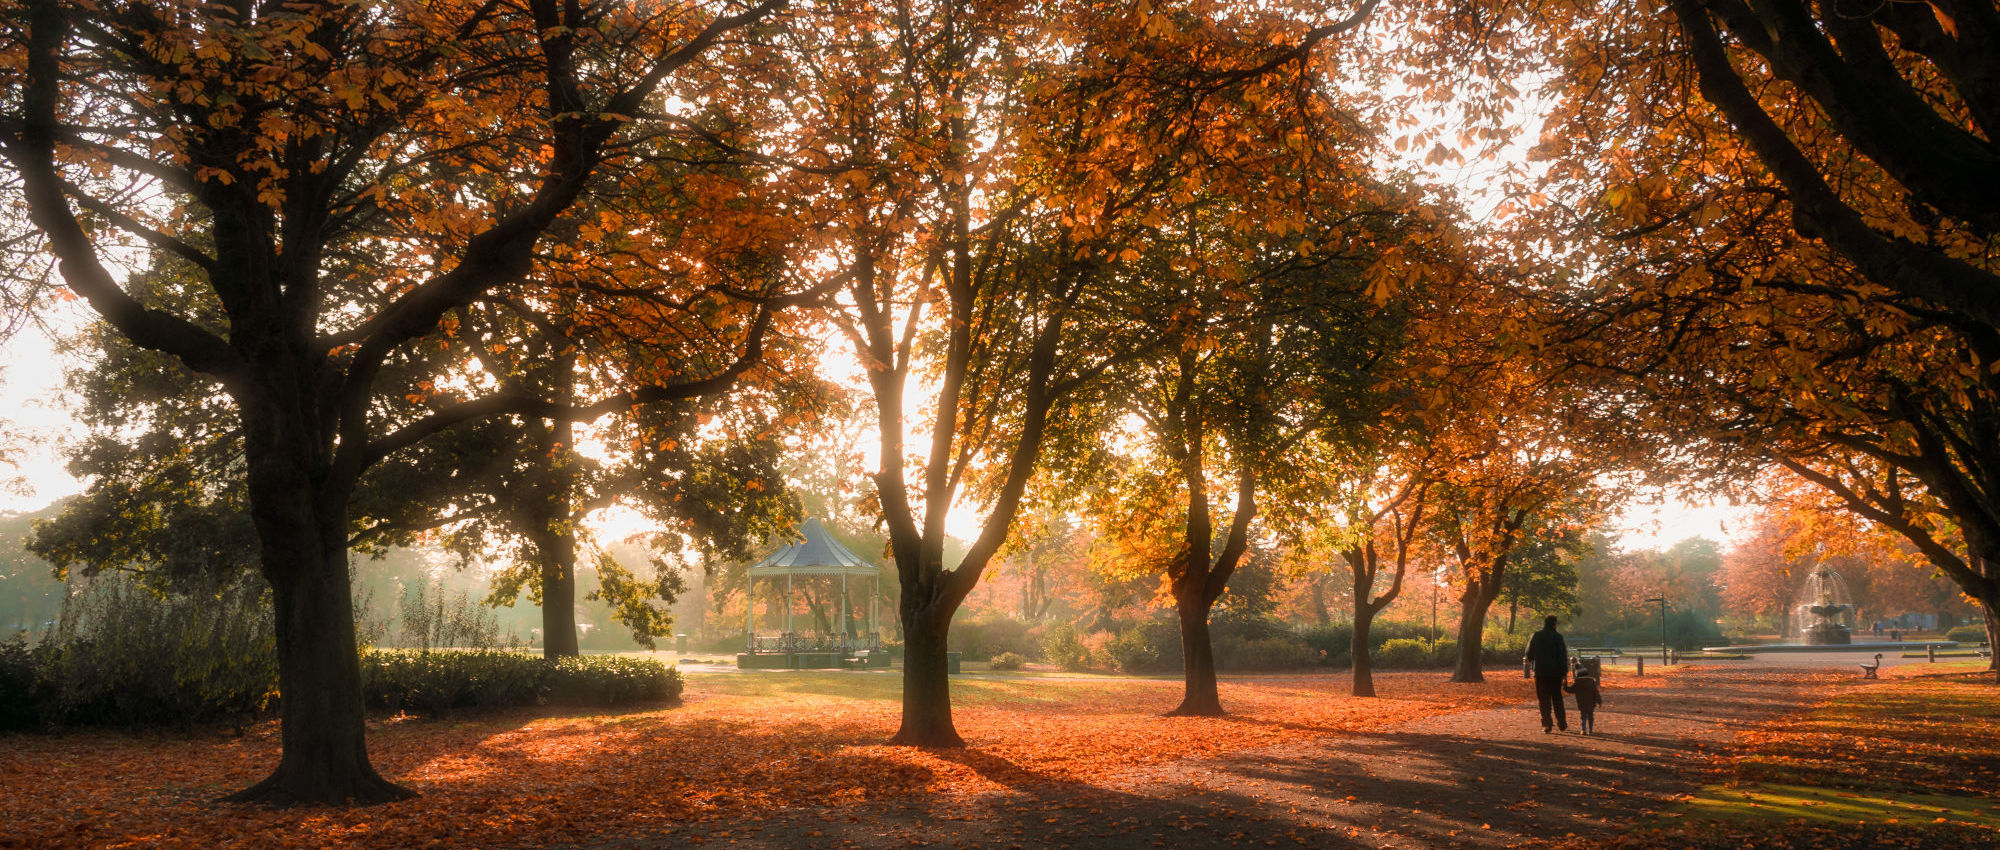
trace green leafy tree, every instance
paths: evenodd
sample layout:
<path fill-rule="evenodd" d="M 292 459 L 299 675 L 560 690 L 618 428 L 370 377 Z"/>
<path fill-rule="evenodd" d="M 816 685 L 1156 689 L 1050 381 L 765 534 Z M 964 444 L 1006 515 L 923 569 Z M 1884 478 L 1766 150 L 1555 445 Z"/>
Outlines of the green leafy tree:
<path fill-rule="evenodd" d="M 1535 535 L 1516 553 L 1514 567 L 1502 578 L 1500 595 L 1508 605 L 1507 634 L 1515 634 L 1517 614 L 1524 609 L 1535 614 L 1574 615 L 1579 606 L 1577 562 L 1589 553 L 1586 526 L 1569 524 L 1548 534 Z"/>

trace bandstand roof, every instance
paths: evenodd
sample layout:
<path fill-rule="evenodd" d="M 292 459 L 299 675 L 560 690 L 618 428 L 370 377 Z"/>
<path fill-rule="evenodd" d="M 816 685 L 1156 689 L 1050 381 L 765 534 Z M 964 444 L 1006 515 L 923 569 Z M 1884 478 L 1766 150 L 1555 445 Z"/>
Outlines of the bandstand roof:
<path fill-rule="evenodd" d="M 751 567 L 749 573 L 752 578 L 788 575 L 812 575 L 879 576 L 879 567 L 858 556 L 836 541 L 817 518 L 808 518 L 801 528 L 804 540 L 781 548 Z"/>

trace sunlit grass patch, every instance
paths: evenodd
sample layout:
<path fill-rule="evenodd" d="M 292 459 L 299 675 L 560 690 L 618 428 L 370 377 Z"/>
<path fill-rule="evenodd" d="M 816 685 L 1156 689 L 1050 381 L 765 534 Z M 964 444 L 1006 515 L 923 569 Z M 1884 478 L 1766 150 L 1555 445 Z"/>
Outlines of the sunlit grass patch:
<path fill-rule="evenodd" d="M 1845 824 L 1944 823 L 2000 830 L 2000 801 L 1988 798 L 1886 791 L 1860 791 L 1836 787 L 1757 784 L 1707 787 L 1696 793 L 1677 814 L 1693 821 L 1786 821 L 1801 820 L 1811 823 Z"/>
<path fill-rule="evenodd" d="M 1889 680 L 1850 683 L 1826 703 L 1743 736 L 1744 752 L 1722 765 L 1724 775 L 1675 808 L 1655 816 L 1618 842 L 1620 847 L 1906 847 L 1947 848 L 2000 846 L 2000 802 L 1991 793 L 2000 779 L 2000 687 L 1972 664 L 1954 669 L 1941 664 L 1920 672 L 1901 670 Z"/>

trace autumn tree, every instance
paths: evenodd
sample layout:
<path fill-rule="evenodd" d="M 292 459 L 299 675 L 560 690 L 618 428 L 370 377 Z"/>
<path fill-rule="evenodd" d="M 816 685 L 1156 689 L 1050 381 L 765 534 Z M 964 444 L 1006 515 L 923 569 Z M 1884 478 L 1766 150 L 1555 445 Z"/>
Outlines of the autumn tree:
<path fill-rule="evenodd" d="M 1991 612 L 2000 583 L 1995 567 L 1994 411 L 1996 342 L 1991 243 L 1996 194 L 1980 188 L 1995 159 L 1982 69 L 1992 65 L 1990 9 L 1980 4 L 1898 4 L 1866 9 L 1795 3 L 1683 2 L 1669 6 L 1567 10 L 1584 17 L 1524 24 L 1547 37 L 1518 47 L 1550 58 L 1552 112 L 1535 155 L 1547 163 L 1531 193 L 1553 199 L 1524 230 L 1569 247 L 1572 274 L 1595 269 L 1597 282 L 1572 288 L 1581 327 L 1602 335 L 1594 360 L 1654 409 L 1623 411 L 1644 430 L 1676 435 L 1695 474 L 1749 480 L 1762 464 L 1779 463 L 1822 486 L 1861 516 L 1890 525 Z M 1938 539 L 1918 504 L 1931 499 L 1964 540 L 1958 550 Z"/>
<path fill-rule="evenodd" d="M 1372 676 L 1372 626 L 1376 616 L 1399 597 L 1413 564 L 1426 555 L 1429 515 L 1438 477 L 1437 454 L 1411 431 L 1391 431 L 1340 460 L 1331 501 L 1333 521 L 1310 532 L 1306 539 L 1334 552 L 1346 565 L 1350 574 L 1353 611 L 1350 649 L 1352 658 L 1351 693 L 1358 697 L 1376 697 Z"/>
<path fill-rule="evenodd" d="M 1006 546 L 1002 548 L 992 574 L 982 586 L 990 601 L 988 610 L 1004 612 L 1025 623 L 1044 622 L 1061 615 L 1077 613 L 1084 605 L 1077 595 L 1085 591 L 1086 575 L 1095 538 L 1088 526 L 1069 515 L 1066 504 L 1050 504 L 1031 492 Z"/>
<path fill-rule="evenodd" d="M 1103 523 L 1114 536 L 1142 536 L 1167 550 L 1126 563 L 1126 571 L 1165 573 L 1182 633 L 1185 693 L 1173 715 L 1221 715 L 1209 625 L 1210 614 L 1250 550 L 1260 499 L 1284 498 L 1297 488 L 1292 471 L 1306 461 L 1293 450 L 1309 439 L 1343 440 L 1381 405 L 1374 386 L 1402 331 L 1402 313 L 1365 296 L 1384 253 L 1418 255 L 1423 249 L 1398 242 L 1419 230 L 1412 210 L 1395 207 L 1396 194 L 1373 185 L 1341 189 L 1373 196 L 1360 211 L 1325 202 L 1299 222 L 1303 232 L 1274 235 L 1248 230 L 1203 233 L 1195 224 L 1206 212 L 1192 209 L 1176 239 L 1162 246 L 1177 260 L 1184 252 L 1226 257 L 1229 264 L 1157 262 L 1153 282 L 1169 292 L 1164 313 L 1149 318 L 1168 345 L 1155 356 L 1119 368 L 1125 405 L 1143 427 L 1147 445 L 1118 485 L 1161 491 L 1179 503 L 1168 526 L 1126 521 Z M 1300 253 L 1299 245 L 1329 247 Z"/>
<path fill-rule="evenodd" d="M 1789 633 L 1789 616 L 1804 578 L 1804 573 L 1788 554 L 1789 534 L 1780 517 L 1767 509 L 1756 519 L 1752 536 L 1740 541 L 1725 554 L 1715 579 L 1724 609 L 1735 614 L 1774 624 L 1781 635 Z"/>
<path fill-rule="evenodd" d="M 1229 172 L 1215 168 L 1239 151 L 1237 128 L 1256 111 L 1266 74 L 1297 58 L 1304 39 L 1323 40 L 1341 29 L 1309 30 L 1258 12 L 1203 7 L 1119 8 L 945 4 L 916 10 L 831 3 L 816 8 L 781 61 L 808 84 L 790 98 L 801 136 L 783 152 L 798 168 L 823 174 L 834 274 L 847 287 L 834 315 L 864 367 L 880 422 L 879 505 L 899 574 L 906 652 L 903 720 L 896 743 L 956 746 L 944 656 L 950 620 L 1007 538 L 1021 499 L 1049 447 L 1089 445 L 1105 369 L 1158 343 L 1125 319 L 1140 242 L 1165 223 L 1175 197 L 1187 198 Z M 985 508 L 983 529 L 954 565 L 945 564 L 945 516 L 961 502 Z M 927 431 L 927 451 L 906 452 L 904 428 L 914 417 Z"/>
<path fill-rule="evenodd" d="M 1984 247 L 2000 229 L 2000 151 L 1993 134 L 2000 125 L 2000 102 L 1989 81 L 2000 72 L 2000 17 L 1988 2 L 1945 2 L 1850 9 L 1838 4 L 1744 3 L 1739 0 L 1675 0 L 1670 4 L 1686 62 L 1698 76 L 1700 93 L 1783 188 L 1795 229 L 1839 253 L 1872 283 L 1933 306 L 1986 335 L 2000 329 L 2000 280 Z"/>
<path fill-rule="evenodd" d="M 241 423 L 248 504 L 275 604 L 283 718 L 281 762 L 269 778 L 232 799 L 332 803 L 397 799 L 412 793 L 378 776 L 366 754 L 347 565 L 350 498 L 369 469 L 454 426 L 504 413 L 539 415 L 570 404 L 474 387 L 421 411 L 377 404 L 386 391 L 401 398 L 420 367 L 452 312 L 531 274 L 547 236 L 590 188 L 627 158 L 641 116 L 718 37 L 768 15 L 775 3 L 714 14 L 704 7 L 663 7 L 642 13 L 621 4 L 494 3 L 468 7 L 117 3 L 81 7 L 35 0 L 11 6 L 0 35 L 8 93 L 0 109 L 0 149 L 67 285 L 120 334 L 221 383 Z M 135 244 L 171 254 L 194 267 L 218 312 L 190 315 L 123 287 L 112 265 Z M 600 410 L 718 391 L 754 364 L 770 315 L 732 317 L 728 362 L 593 402 Z M 470 199 L 444 178 L 481 170 L 515 175 L 504 197 Z"/>
<path fill-rule="evenodd" d="M 1433 512 L 1434 533 L 1454 564 L 1459 595 L 1458 658 L 1452 681 L 1483 682 L 1482 651 L 1487 615 L 1506 588 L 1521 556 L 1537 544 L 1553 544 L 1580 531 L 1590 517 L 1602 511 L 1607 496 L 1598 479 L 1609 472 L 1594 453 L 1582 450 L 1578 411 L 1536 410 L 1542 400 L 1503 394 L 1485 407 L 1469 411 L 1450 428 Z"/>

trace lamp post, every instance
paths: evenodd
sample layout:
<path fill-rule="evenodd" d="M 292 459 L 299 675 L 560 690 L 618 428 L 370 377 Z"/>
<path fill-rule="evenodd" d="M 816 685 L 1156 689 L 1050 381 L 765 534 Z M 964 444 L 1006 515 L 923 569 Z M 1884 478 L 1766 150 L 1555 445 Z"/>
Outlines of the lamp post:
<path fill-rule="evenodd" d="M 1431 656 L 1434 662 L 1436 657 L 1435 649 L 1438 632 L 1437 621 L 1439 590 L 1439 571 L 1433 570 L 1432 579 L 1433 590 L 1431 604 L 1430 651 Z"/>
<path fill-rule="evenodd" d="M 1662 666 L 1668 665 L 1669 661 L 1667 642 L 1667 600 L 1663 597 L 1654 597 L 1644 600 L 1649 603 L 1658 603 L 1660 607 L 1661 637 Z"/>

